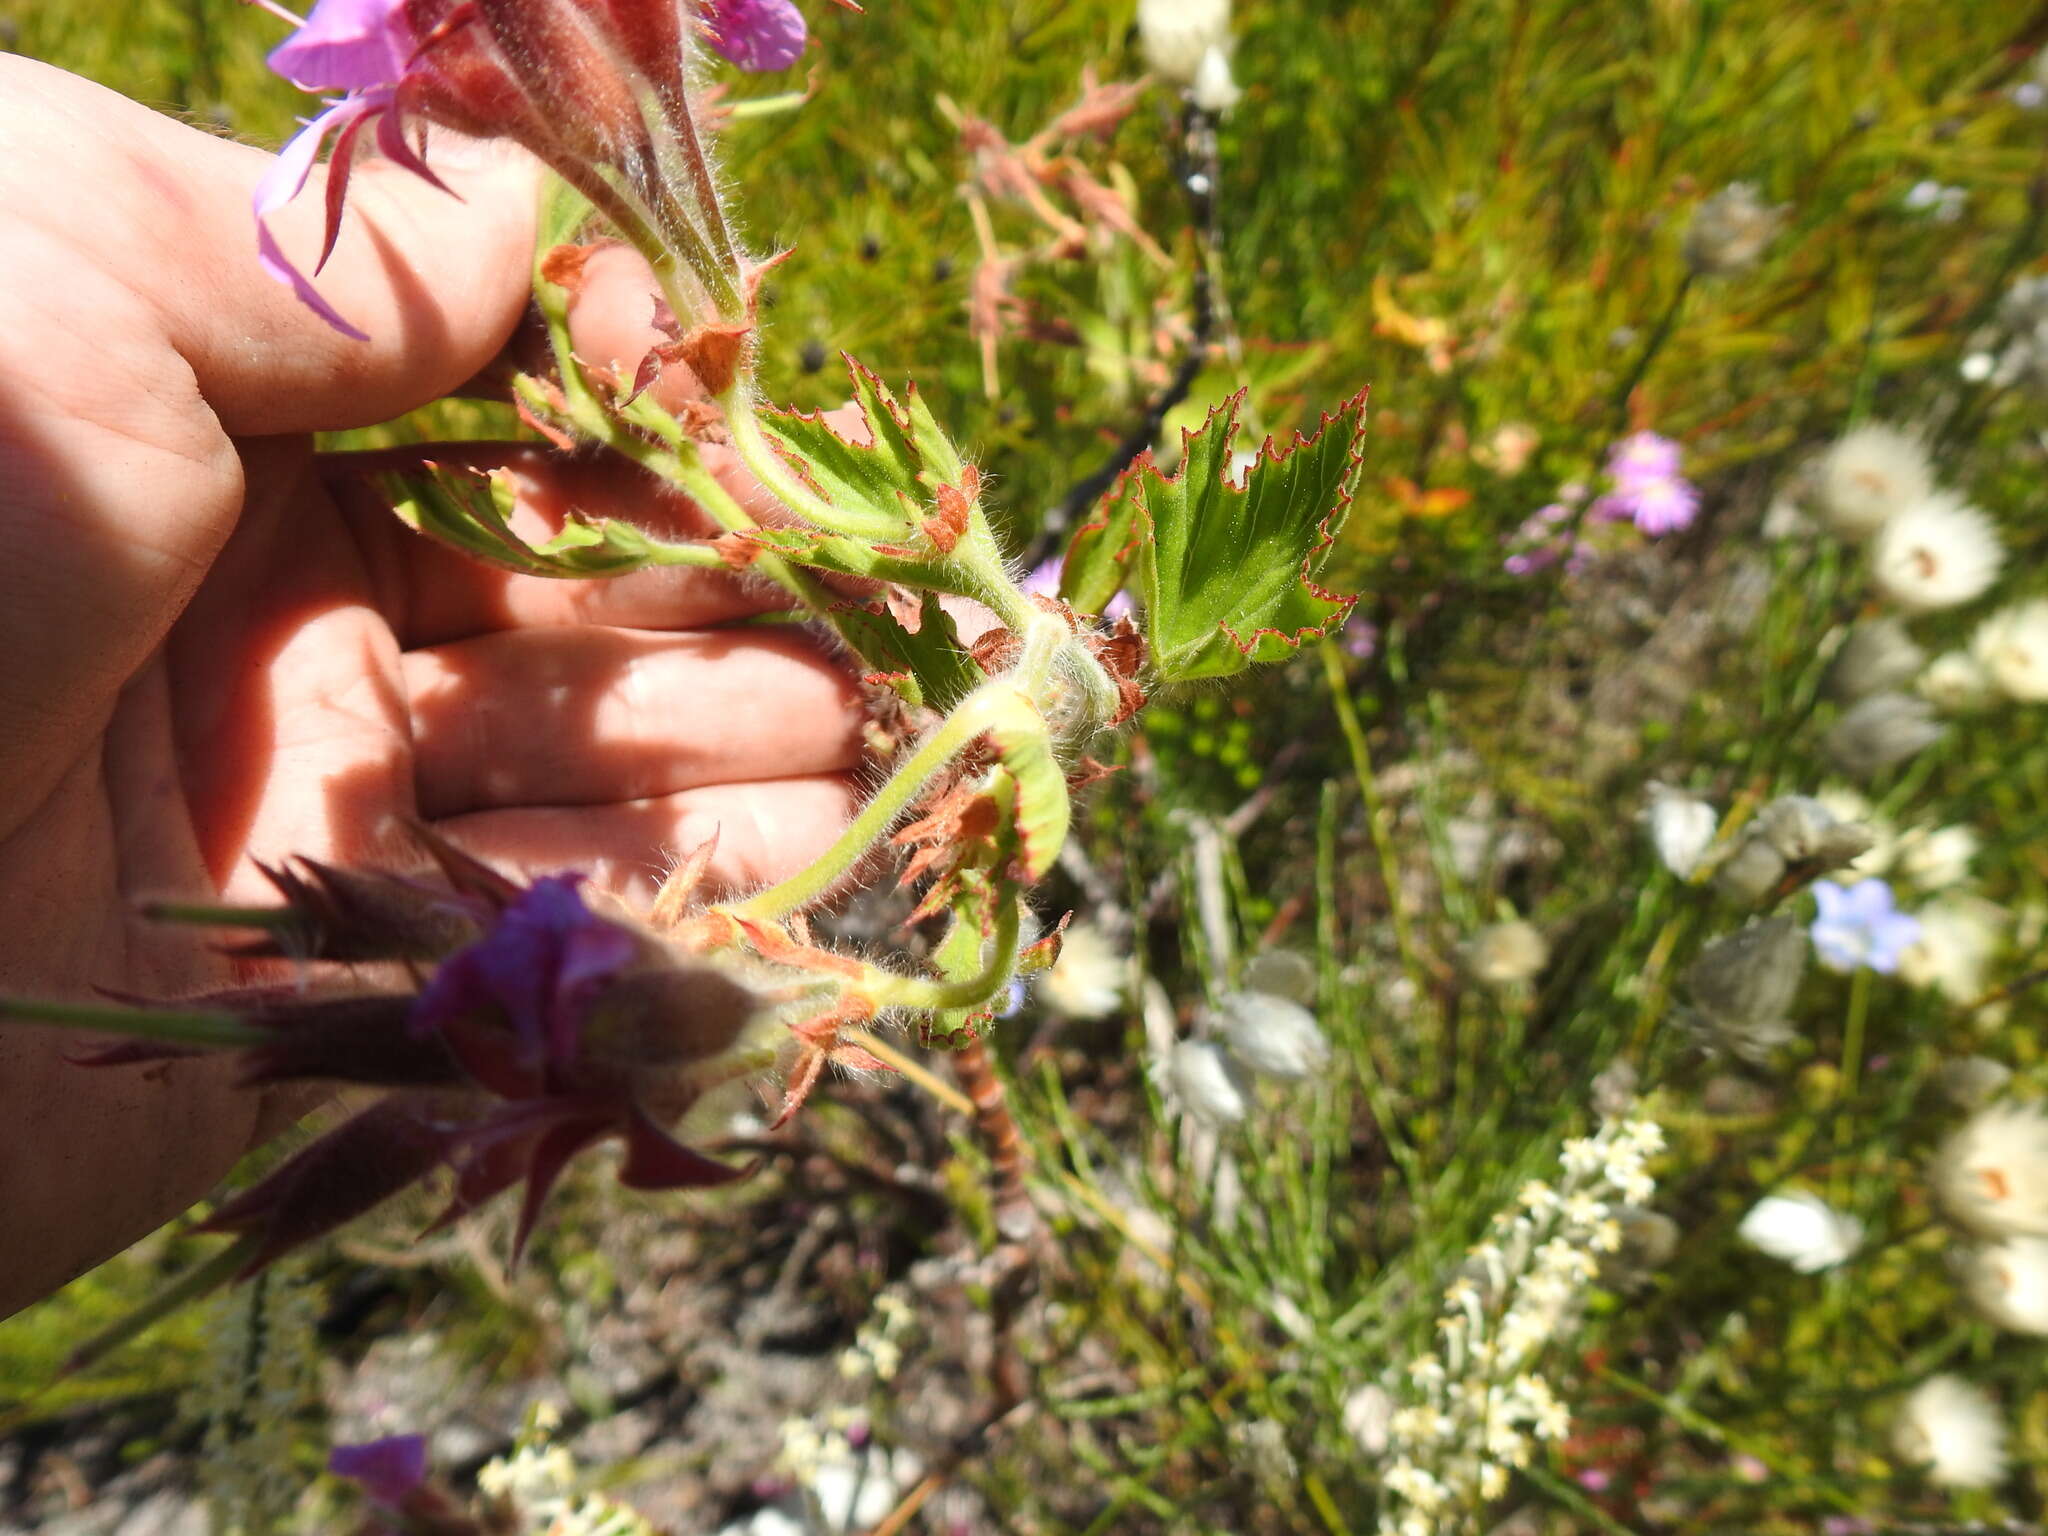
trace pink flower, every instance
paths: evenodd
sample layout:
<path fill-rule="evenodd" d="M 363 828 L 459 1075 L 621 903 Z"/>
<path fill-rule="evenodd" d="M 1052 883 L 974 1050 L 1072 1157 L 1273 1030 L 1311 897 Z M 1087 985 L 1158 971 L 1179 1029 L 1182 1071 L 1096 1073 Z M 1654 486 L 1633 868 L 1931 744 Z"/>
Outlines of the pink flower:
<path fill-rule="evenodd" d="M 1678 476 L 1682 450 L 1679 444 L 1654 432 L 1642 431 L 1623 439 L 1612 447 L 1606 470 L 1619 485 L 1626 486 L 1635 482 L 1669 480 Z"/>
<path fill-rule="evenodd" d="M 1594 503 L 1590 513 L 1596 522 L 1632 521 L 1645 536 L 1658 537 L 1689 527 L 1698 513 L 1698 492 L 1679 472 L 1682 450 L 1678 442 L 1644 430 L 1622 440 L 1612 447 L 1606 468 L 1614 489 Z"/>
<path fill-rule="evenodd" d="M 256 188 L 253 203 L 257 225 L 259 261 L 272 277 L 292 288 L 299 299 L 336 329 L 358 340 L 367 335 L 342 317 L 315 289 L 308 274 L 286 257 L 267 220 L 299 194 L 328 138 L 336 140 L 326 195 L 326 226 L 315 274 L 325 265 L 338 236 L 357 134 L 375 119 L 378 145 L 387 158 L 438 186 L 440 182 L 406 140 L 399 88 L 419 45 L 402 0 L 319 0 L 298 31 L 270 54 L 271 69 L 304 90 L 346 93 L 313 118 L 286 145 Z"/>
<path fill-rule="evenodd" d="M 710 0 L 709 35 L 712 48 L 746 71 L 763 72 L 785 69 L 801 56 L 807 37 L 805 20 L 792 0 Z"/>

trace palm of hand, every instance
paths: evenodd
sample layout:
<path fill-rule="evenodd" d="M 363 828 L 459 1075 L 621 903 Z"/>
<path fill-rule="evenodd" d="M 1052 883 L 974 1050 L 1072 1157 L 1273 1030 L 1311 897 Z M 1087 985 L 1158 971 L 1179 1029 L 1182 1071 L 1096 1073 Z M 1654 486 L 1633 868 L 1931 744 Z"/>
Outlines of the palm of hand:
<path fill-rule="evenodd" d="M 57 184 L 99 187 L 101 196 L 70 219 L 27 218 L 0 234 L 0 263 L 27 297 L 0 333 L 0 526 L 16 555 L 0 635 L 0 994 L 80 997 L 101 989 L 172 998 L 237 982 L 231 963 L 189 932 L 140 921 L 143 897 L 262 902 L 269 891 L 259 866 L 294 856 L 408 866 L 404 820 L 423 816 L 505 868 L 580 867 L 617 888 L 647 887 L 672 851 L 720 832 L 716 877 L 742 884 L 799 867 L 834 834 L 848 811 L 860 732 L 850 684 L 795 632 L 708 630 L 773 600 L 696 571 L 646 572 L 605 584 L 554 583 L 484 571 L 427 547 L 313 447 L 306 428 L 384 418 L 448 391 L 506 343 L 523 303 L 530 183 L 500 163 L 471 186 L 469 205 L 411 207 L 370 181 L 357 205 L 376 234 L 338 251 L 336 287 L 388 342 L 364 346 L 330 335 L 252 272 L 241 218 L 259 156 L 176 127 L 69 78 L 15 61 L 2 80 L 22 107 L 0 130 L 8 206 L 43 210 Z M 0 1279 L 0 1314 L 196 1198 L 260 1132 L 265 1107 L 204 1061 L 91 1073 L 68 1064 L 62 1037 L 12 1029 L 0 1036 L 0 1201 L 23 1261 Z M 693 515 L 609 467 L 558 463 L 502 444 L 473 452 L 518 470 L 523 516 L 544 524 L 567 502 L 675 526 Z M 444 261 L 468 288 L 453 301 L 428 292 L 423 271 Z"/>

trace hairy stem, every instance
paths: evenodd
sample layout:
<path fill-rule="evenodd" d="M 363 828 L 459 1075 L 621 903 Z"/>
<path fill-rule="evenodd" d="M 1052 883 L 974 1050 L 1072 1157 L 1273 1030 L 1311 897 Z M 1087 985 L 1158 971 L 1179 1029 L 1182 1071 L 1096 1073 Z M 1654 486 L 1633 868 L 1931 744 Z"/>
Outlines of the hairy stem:
<path fill-rule="evenodd" d="M 877 844 L 901 814 L 908 810 L 940 770 L 984 732 L 1020 707 L 1032 707 L 1016 688 L 1004 683 L 991 683 L 970 696 L 917 747 L 848 826 L 837 841 L 806 870 L 727 909 L 735 916 L 758 920 L 779 918 L 818 901 Z"/>

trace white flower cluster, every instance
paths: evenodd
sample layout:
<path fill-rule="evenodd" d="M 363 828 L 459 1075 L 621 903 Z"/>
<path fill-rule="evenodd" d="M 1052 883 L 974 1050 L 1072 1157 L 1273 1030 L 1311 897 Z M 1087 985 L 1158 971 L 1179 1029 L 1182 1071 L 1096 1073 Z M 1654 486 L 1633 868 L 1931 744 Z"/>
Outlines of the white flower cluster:
<path fill-rule="evenodd" d="M 891 1450 L 864 1437 L 865 1418 L 857 1409 L 834 1408 L 815 1418 L 791 1418 L 781 1425 L 782 1445 L 776 1469 L 799 1486 L 796 1503 L 769 1507 L 743 1526 L 728 1526 L 719 1536 L 774 1536 L 802 1531 L 807 1536 L 841 1536 L 865 1530 L 884 1519 L 898 1502 L 902 1490 L 923 1475 L 922 1463 L 908 1450 Z"/>
<path fill-rule="evenodd" d="M 875 1298 L 872 1313 L 857 1334 L 854 1344 L 842 1353 L 839 1362 L 840 1374 L 848 1380 L 872 1379 L 880 1384 L 892 1381 L 900 1369 L 903 1357 L 902 1337 L 910 1331 L 915 1319 L 914 1311 L 902 1295 L 886 1289 Z"/>
<path fill-rule="evenodd" d="M 517 1514 L 519 1536 L 656 1536 L 655 1528 L 633 1508 L 601 1494 L 577 1492 L 580 1473 L 568 1450 L 551 1442 L 560 1415 L 548 1404 L 534 1408 L 511 1456 L 490 1460 L 477 1474 L 478 1490 L 493 1498 L 507 1501 Z"/>
<path fill-rule="evenodd" d="M 1638 1117 L 1608 1121 L 1597 1134 L 1565 1143 L 1557 1185 L 1532 1180 L 1520 1193 L 1515 1208 L 1496 1216 L 1489 1239 L 1477 1246 L 1445 1295 L 1437 1350 L 1414 1359 L 1407 1369 L 1413 1397 L 1387 1420 L 1380 1523 L 1381 1536 L 1441 1536 L 1477 1529 L 1482 1506 L 1505 1493 L 1511 1470 L 1528 1465 L 1538 1442 L 1557 1442 L 1570 1434 L 1570 1410 L 1537 1368 L 1543 1349 L 1569 1332 L 1602 1263 L 1623 1245 L 1622 1208 L 1643 1206 L 1655 1191 L 1647 1163 L 1665 1144 L 1655 1122 Z"/>

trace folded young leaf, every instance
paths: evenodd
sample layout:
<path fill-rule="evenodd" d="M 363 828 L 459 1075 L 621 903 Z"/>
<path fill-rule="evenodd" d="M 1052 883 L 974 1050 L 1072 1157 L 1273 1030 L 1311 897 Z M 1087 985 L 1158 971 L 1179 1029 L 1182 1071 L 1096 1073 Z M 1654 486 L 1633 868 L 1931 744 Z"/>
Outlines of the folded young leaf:
<path fill-rule="evenodd" d="M 853 399 L 865 418 L 868 442 L 851 442 L 820 415 L 772 412 L 763 425 L 787 463 L 832 515 L 817 514 L 813 520 L 828 533 L 866 542 L 886 557 L 919 562 L 950 553 L 963 537 L 988 538 L 978 508 L 979 475 L 963 462 L 913 386 L 898 401 L 870 370 L 848 357 Z"/>
<path fill-rule="evenodd" d="M 391 473 L 382 478 L 396 515 L 414 530 L 482 562 L 524 574 L 566 579 L 619 576 L 649 565 L 691 565 L 715 569 L 724 563 L 719 554 L 706 543 L 662 540 L 613 519 L 590 521 L 572 514 L 555 536 L 538 545 L 530 544 L 513 531 L 508 520 L 513 494 L 503 475 L 427 464 L 419 472 Z"/>
<path fill-rule="evenodd" d="M 1242 393 L 1211 412 L 1201 429 L 1183 434 L 1183 462 L 1173 477 L 1161 476 L 1148 454 L 1139 458 L 1075 537 L 1063 572 L 1062 593 L 1079 608 L 1100 609 L 1120 585 L 1134 588 L 1141 602 L 1153 668 L 1165 682 L 1232 675 L 1255 663 L 1282 660 L 1344 619 L 1357 599 L 1320 585 L 1323 567 L 1349 505 L 1362 454 L 1365 396 L 1363 391 L 1282 452 L 1269 439 L 1239 488 L 1231 480 L 1231 450 Z"/>
<path fill-rule="evenodd" d="M 986 674 L 961 642 L 950 615 L 943 610 L 935 593 L 923 594 L 918 629 L 913 634 L 884 604 L 850 605 L 834 611 L 835 626 L 875 672 L 885 675 L 908 702 L 946 714 L 986 679 Z"/>

